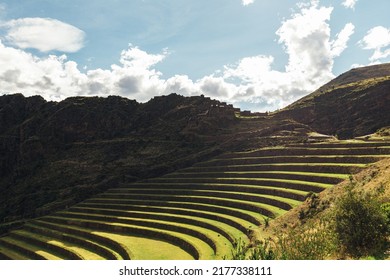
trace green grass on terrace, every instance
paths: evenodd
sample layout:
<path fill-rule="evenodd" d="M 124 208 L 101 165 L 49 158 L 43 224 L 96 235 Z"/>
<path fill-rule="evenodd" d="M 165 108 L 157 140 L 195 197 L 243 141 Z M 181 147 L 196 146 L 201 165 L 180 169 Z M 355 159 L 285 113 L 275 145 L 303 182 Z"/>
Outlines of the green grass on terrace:
<path fill-rule="evenodd" d="M 267 217 L 259 212 L 245 209 L 228 206 L 215 205 L 213 204 L 196 202 L 182 201 L 164 201 L 163 204 L 168 207 L 179 207 L 183 209 L 191 209 L 196 211 L 199 209 L 212 209 L 209 211 L 216 211 L 214 212 L 225 214 L 227 210 L 229 213 L 230 211 L 229 215 L 233 215 L 242 219 L 247 219 L 250 224 L 248 228 L 251 228 L 252 223 L 255 226 L 261 224 L 263 220 Z M 138 205 L 142 205 L 145 207 L 149 207 L 150 202 L 154 202 L 153 200 L 137 199 L 112 199 L 94 198 L 91 203 L 82 203 L 88 205 L 92 204 L 95 205 L 99 202 L 103 205 L 111 206 L 113 208 L 122 207 L 120 208 L 125 208 L 129 205 L 135 204 Z M 243 214 L 251 218 L 243 217 Z M 161 203 L 161 200 L 156 202 Z"/>
<path fill-rule="evenodd" d="M 277 179 L 273 178 L 241 178 L 233 177 L 229 178 L 223 177 L 217 178 L 213 177 L 207 178 L 208 177 L 204 177 L 200 178 L 181 178 L 189 181 L 192 180 L 200 179 L 204 180 L 208 180 L 211 182 L 210 183 L 214 180 L 226 181 L 230 180 L 245 181 L 245 180 L 262 182 L 263 181 L 281 182 L 286 183 L 290 183 L 297 184 L 314 186 L 324 188 L 328 188 L 333 186 L 333 184 L 329 184 L 314 182 L 298 180 Z M 159 184 L 170 185 L 174 185 L 181 184 L 183 183 L 165 183 L 155 182 Z M 172 179 L 173 178 L 166 178 L 162 177 L 158 180 L 168 181 Z M 209 183 L 203 182 L 200 184 L 209 185 Z M 147 185 L 151 183 L 146 182 L 144 183 L 141 184 Z"/>
<path fill-rule="evenodd" d="M 102 260 L 103 258 L 99 255 L 91 251 L 74 244 L 54 239 L 55 238 L 45 236 L 41 234 L 37 234 L 30 232 L 26 230 L 20 230 L 16 232 L 24 236 L 26 236 L 34 239 L 39 240 L 45 243 L 54 245 L 55 246 L 73 252 L 81 258 L 84 259 Z M 50 253 L 54 255 L 58 255 L 53 251 L 49 250 Z"/>
<path fill-rule="evenodd" d="M 131 260 L 131 251 L 126 251 L 124 256 L 116 251 L 118 249 L 113 247 L 110 243 L 114 243 L 118 247 L 122 248 L 121 250 L 126 247 L 122 244 L 118 242 L 108 238 L 98 238 L 89 230 L 85 228 L 80 228 L 68 225 L 65 223 L 58 224 L 45 221 L 41 219 L 35 219 L 37 220 L 30 221 L 28 225 L 34 227 L 38 227 L 41 229 L 52 231 L 63 232 L 65 237 L 67 235 L 73 236 L 77 238 L 83 238 L 89 241 L 89 242 L 98 244 L 103 247 L 107 250 L 112 252 L 115 259 L 127 259 L 129 256 Z"/>
<path fill-rule="evenodd" d="M 181 203 L 179 199 L 183 198 L 188 199 L 201 199 L 199 200 L 206 199 L 211 199 L 216 202 L 219 201 L 222 205 L 224 201 L 226 203 L 227 203 L 231 202 L 241 204 L 239 205 L 247 206 L 251 208 L 256 207 L 271 212 L 273 215 L 278 216 L 286 212 L 286 210 L 284 210 L 275 206 L 272 206 L 268 204 L 256 202 L 250 202 L 246 200 L 234 199 L 226 198 L 214 197 L 210 197 L 191 195 L 153 195 L 149 194 L 146 196 L 151 197 L 155 197 L 159 199 L 165 198 L 169 201 L 169 198 L 173 198 L 178 199 L 177 201 Z M 113 199 L 113 201 L 121 201 L 125 202 L 127 201 L 131 202 L 131 199 Z M 110 200 L 112 199 L 108 199 L 106 200 Z"/>
<path fill-rule="evenodd" d="M 259 198 L 264 197 L 271 199 L 289 204 L 292 208 L 300 204 L 300 201 L 288 198 L 286 198 L 274 195 L 260 194 L 243 192 L 233 191 L 228 191 L 222 190 L 224 191 L 214 190 L 190 190 L 191 194 L 190 197 L 195 196 L 199 196 L 202 194 L 207 195 L 207 197 L 219 198 L 218 194 L 219 195 L 227 194 L 236 195 L 244 195 L 249 197 L 249 196 L 254 198 L 259 197 Z M 180 194 L 171 194 L 167 195 L 162 195 L 162 196 L 172 196 L 177 197 L 186 196 L 188 195 Z M 183 191 L 186 192 L 189 190 L 185 189 L 175 189 L 171 190 L 179 193 Z M 148 197 L 150 195 L 154 195 L 154 194 L 147 193 Z M 156 197 L 157 196 L 161 196 L 161 195 L 162 194 L 155 194 Z M 154 189 L 148 189 L 148 191 L 153 191 Z M 142 189 L 131 189 L 134 190 L 144 190 Z M 155 189 L 156 190 L 162 191 L 161 190 L 161 189 Z"/>
<path fill-rule="evenodd" d="M 301 146 L 303 147 L 295 146 L 276 146 L 274 147 L 269 147 L 258 149 L 248 151 L 240 152 L 236 152 L 229 154 L 225 154 L 228 155 L 242 155 L 254 153 L 261 151 L 278 150 L 297 150 L 318 151 L 323 151 L 327 150 L 342 151 L 359 150 L 364 149 L 386 149 L 390 150 L 390 146 L 365 147 L 330 147 L 332 148 L 327 147 L 323 147 L 323 148 L 319 147 Z M 302 157 L 304 156 L 303 154 Z"/>
<path fill-rule="evenodd" d="M 232 237 L 237 239 L 240 238 L 242 239 L 246 237 L 243 233 L 234 227 L 230 225 L 220 221 L 196 216 L 195 215 L 191 216 L 180 214 L 176 214 L 160 212 L 134 211 L 120 211 L 123 213 L 118 213 L 119 211 L 109 209 L 89 208 L 84 207 L 78 209 L 81 210 L 76 212 L 92 213 L 99 212 L 113 216 L 124 217 L 138 217 L 137 213 L 147 218 L 144 219 L 150 219 L 160 221 L 160 220 L 169 221 L 174 221 L 176 219 L 180 220 L 180 223 L 186 224 L 187 223 L 196 225 L 197 222 L 206 223 L 217 227 L 221 229 L 227 233 Z M 75 208 L 70 208 L 74 213 Z M 187 222 L 183 222 L 181 219 L 187 220 Z M 109 212 L 113 212 L 112 214 Z"/>
<path fill-rule="evenodd" d="M 193 257 L 178 246 L 171 244 L 167 242 L 149 238 L 138 236 L 131 236 L 127 235 L 117 234 L 102 232 L 95 232 L 95 234 L 117 240 L 125 244 L 128 248 L 132 250 L 132 260 L 173 260 L 171 259 L 180 260 L 193 260 Z"/>
<path fill-rule="evenodd" d="M 29 258 L 19 253 L 2 246 L 0 243 L 0 253 L 4 254 L 6 256 L 12 260 L 28 260 Z"/>
<path fill-rule="evenodd" d="M 203 218 L 209 221 L 217 221 L 222 220 L 226 224 L 230 223 L 224 221 L 227 220 L 238 224 L 246 230 L 242 233 L 246 233 L 247 229 L 254 226 L 253 224 L 243 219 L 229 215 L 224 214 L 220 213 L 198 210 L 186 209 L 174 207 L 138 206 L 132 207 L 132 210 L 119 210 L 107 208 L 90 207 L 81 205 L 82 206 L 72 207 L 73 210 L 77 209 L 76 210 L 88 212 L 88 210 L 102 210 L 127 213 L 146 213 L 150 215 L 155 215 L 153 214 L 162 215 L 180 216 L 189 217 L 196 217 Z M 231 224 L 230 227 L 234 228 L 235 235 L 242 235 L 241 230 L 237 229 Z"/>
<path fill-rule="evenodd" d="M 123 234 L 108 232 L 96 231 L 95 234 L 106 237 L 112 238 L 126 245 L 132 253 L 132 260 L 144 260 L 145 254 L 147 260 L 159 260 L 161 256 L 165 259 L 178 260 L 181 258 L 186 259 L 188 258 L 193 259 L 193 257 L 176 245 L 173 244 L 164 240 L 136 235 Z M 213 250 L 205 243 L 198 238 L 176 232 L 165 231 L 163 230 L 157 230 L 177 237 L 178 237 L 192 244 L 198 251 L 200 259 L 216 259 Z M 159 247 L 151 247 L 151 245 L 162 245 L 164 243 L 168 245 Z M 122 224 L 112 223 L 110 224 L 114 226 L 116 225 L 120 226 Z M 159 242 L 148 243 L 152 240 L 159 241 Z M 163 249 L 169 249 L 172 251 L 166 251 Z M 137 227 L 141 229 L 146 227 Z M 160 250 L 164 250 L 164 252 L 160 252 Z"/>
<path fill-rule="evenodd" d="M 48 218 L 56 220 L 56 223 L 63 223 L 65 224 L 70 223 L 75 228 L 83 228 L 82 222 L 85 222 L 89 224 L 94 224 L 94 227 L 89 226 L 92 233 L 98 235 L 110 238 L 128 247 L 128 250 L 133 251 L 129 246 L 126 239 L 122 238 L 116 239 L 117 236 L 140 236 L 135 234 L 129 234 L 113 232 L 120 228 L 124 228 L 130 231 L 133 229 L 138 229 L 145 230 L 155 237 L 152 238 L 166 242 L 170 243 L 169 241 L 160 239 L 154 236 L 154 233 L 161 233 L 178 238 L 192 244 L 196 249 L 199 254 L 199 259 L 215 259 L 216 257 L 214 253 L 212 248 L 206 243 L 198 238 L 185 234 L 179 233 L 179 232 L 160 229 L 155 229 L 147 227 L 130 225 L 117 222 L 111 222 L 95 221 L 91 219 L 79 219 L 66 217 L 56 216 L 47 216 Z M 102 224 L 111 228 L 111 230 L 105 230 L 99 229 Z M 134 257 L 133 252 L 130 256 Z M 138 244 L 142 247 L 143 244 Z M 147 236 L 143 236 L 148 239 Z"/>
<path fill-rule="evenodd" d="M 287 189 L 283 187 L 271 186 L 253 185 L 241 184 L 219 183 L 192 183 L 191 185 L 207 186 L 226 187 L 237 187 L 237 191 L 241 188 L 249 188 L 253 189 L 254 193 L 257 189 L 273 189 L 282 191 L 295 194 L 306 196 L 309 192 L 307 191 L 295 189 Z M 152 185 L 161 186 L 159 185 L 166 186 L 183 186 L 184 190 L 187 183 L 171 183 L 173 184 L 167 183 L 139 183 L 139 185 Z M 110 189 L 112 190 L 116 190 L 121 191 L 126 190 L 130 192 L 136 188 L 121 188 L 117 189 Z"/>
<path fill-rule="evenodd" d="M 135 226 L 133 227 L 152 229 L 159 231 L 167 231 L 160 227 L 154 227 L 153 224 L 170 225 L 176 227 L 180 227 L 195 231 L 200 233 L 204 235 L 212 240 L 216 247 L 216 256 L 221 258 L 225 255 L 230 254 L 230 242 L 226 238 L 214 231 L 209 229 L 189 224 L 184 225 L 180 223 L 178 223 L 167 221 L 157 221 L 153 219 L 142 219 L 126 217 L 121 217 L 105 215 L 91 214 L 89 213 L 84 215 L 81 213 L 73 213 L 66 211 L 65 214 L 69 214 L 78 216 L 78 218 L 70 217 L 65 217 L 68 219 L 83 221 L 93 221 L 102 224 L 110 225 L 115 227 L 115 225 L 122 226 Z M 144 225 L 137 225 L 137 221 L 142 222 L 151 223 L 148 226 Z M 171 234 L 177 231 L 167 230 Z M 191 236 L 190 234 L 185 234 Z"/>
<path fill-rule="evenodd" d="M 322 177 L 326 177 L 344 179 L 349 179 L 349 174 L 324 173 L 305 172 L 283 171 L 224 171 L 222 172 L 181 172 L 173 173 L 178 175 L 182 174 L 187 175 L 212 174 L 235 175 L 256 174 L 260 175 L 265 174 L 280 174 L 299 175 L 309 176 Z M 171 177 L 166 177 L 169 178 Z M 196 178 L 198 177 L 193 177 Z"/>
<path fill-rule="evenodd" d="M 234 165 L 226 165 L 226 167 L 231 167 L 250 166 L 254 166 L 252 167 L 261 166 L 292 166 L 290 165 L 297 166 L 336 166 L 355 167 L 360 167 L 362 168 L 367 166 L 367 164 L 344 163 L 343 163 L 271 163 L 267 164 L 254 164 Z M 201 166 L 196 168 L 202 168 L 206 169 L 211 167 L 209 166 Z"/>
<path fill-rule="evenodd" d="M 13 244 L 22 248 L 25 250 L 31 251 L 47 260 L 62 260 L 62 258 L 58 257 L 58 256 L 51 253 L 46 250 L 45 250 L 39 246 L 33 245 L 28 243 L 24 241 L 19 240 L 9 236 L 7 236 L 2 238 L 4 241 Z M 16 251 L 17 254 L 26 255 L 22 252 L 19 253 L 19 252 L 15 250 L 10 250 L 12 251 Z M 31 259 L 28 256 L 27 259 Z"/>
<path fill-rule="evenodd" d="M 364 158 L 368 157 L 381 158 L 385 158 L 390 157 L 390 154 L 376 155 L 357 155 L 351 154 L 353 155 L 287 155 L 277 156 L 279 155 L 271 156 L 263 156 L 241 157 L 237 157 L 221 158 L 217 158 L 202 162 L 202 163 L 213 162 L 223 161 L 236 160 L 244 160 L 257 159 L 261 160 L 262 159 L 287 158 Z"/>

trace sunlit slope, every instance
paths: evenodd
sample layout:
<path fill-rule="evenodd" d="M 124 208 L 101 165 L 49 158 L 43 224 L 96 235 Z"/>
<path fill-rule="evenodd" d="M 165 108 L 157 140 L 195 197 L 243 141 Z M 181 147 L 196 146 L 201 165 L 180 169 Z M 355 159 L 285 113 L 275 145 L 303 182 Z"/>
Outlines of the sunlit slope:
<path fill-rule="evenodd" d="M 390 99 L 390 64 L 375 65 L 353 69 L 339 76 L 312 93 L 306 96 L 274 114 L 282 118 L 289 118 L 309 126 L 314 130 L 321 133 L 332 135 L 337 135 L 339 139 L 347 139 L 372 133 L 381 128 L 389 125 L 390 113 L 388 106 Z"/>
<path fill-rule="evenodd" d="M 198 163 L 189 168 L 179 170 L 161 177 L 110 189 L 70 208 L 29 222 L 22 227 L 0 238 L 0 258 L 5 259 L 218 259 L 229 258 L 233 243 L 239 239 L 247 241 L 258 226 L 285 213 L 300 204 L 312 193 L 318 193 L 340 182 L 374 162 L 390 157 L 390 142 L 378 139 L 374 141 L 354 140 L 304 144 L 303 143 L 224 154 L 211 160 Z"/>

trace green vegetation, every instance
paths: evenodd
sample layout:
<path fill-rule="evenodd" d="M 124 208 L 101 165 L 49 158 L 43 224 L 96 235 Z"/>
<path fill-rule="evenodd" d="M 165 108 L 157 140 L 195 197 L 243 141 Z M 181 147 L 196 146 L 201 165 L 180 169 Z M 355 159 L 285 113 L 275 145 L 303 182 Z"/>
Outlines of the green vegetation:
<path fill-rule="evenodd" d="M 28 223 L 20 230 L 0 239 L 0 257 L 5 258 L 41 258 L 84 259 L 270 259 L 307 259 L 356 258 L 368 256 L 380 257 L 387 245 L 388 224 L 390 213 L 388 204 L 376 203 L 370 200 L 376 197 L 351 190 L 334 203 L 320 199 L 319 193 L 325 190 L 332 190 L 334 185 L 346 179 L 375 161 L 390 156 L 389 143 L 385 142 L 344 141 L 313 144 L 293 144 L 282 147 L 259 149 L 242 153 L 230 153 L 163 176 L 109 189 L 74 206 Z M 303 205 L 307 205 L 296 213 L 298 221 L 301 225 L 267 237 L 262 236 L 261 231 L 269 231 L 277 219 Z M 352 241 L 344 236 L 353 237 L 349 232 L 354 229 L 353 234 L 368 237 L 372 244 L 365 240 Z M 318 221 L 312 221 L 316 216 L 333 207 L 333 215 L 327 214 Z M 382 226 L 375 227 L 380 217 Z M 339 247 L 344 255 L 340 256 Z M 383 241 L 378 242 L 379 235 Z M 352 217 L 353 212 L 359 214 Z M 360 248 L 357 244 L 365 244 Z"/>
<path fill-rule="evenodd" d="M 312 259 L 363 258 L 385 258 L 389 240 L 390 206 L 389 175 L 379 182 L 390 163 L 390 150 L 388 96 L 390 84 L 390 64 L 352 70 L 340 76 L 315 92 L 283 110 L 268 114 L 241 113 L 232 106 L 201 96 L 185 97 L 174 94 L 154 98 L 145 104 L 119 97 L 97 98 L 75 97 L 59 102 L 47 102 L 39 97 L 25 98 L 22 94 L 0 96 L 0 110 L 3 120 L 0 125 L 0 259 Z M 343 188 L 348 177 L 360 178 Z"/>
<path fill-rule="evenodd" d="M 192 256 L 178 246 L 172 244 L 167 242 L 155 239 L 138 236 L 133 236 L 117 234 L 101 232 L 97 234 L 117 240 L 127 245 L 132 251 L 132 260 L 164 260 L 171 259 L 173 254 L 177 260 L 192 260 L 194 256 Z M 160 250 L 156 250 L 157 247 Z"/>
<path fill-rule="evenodd" d="M 382 136 L 386 137 L 390 136 L 390 127 L 386 127 L 379 129 L 377 132 L 378 136 Z"/>
<path fill-rule="evenodd" d="M 334 206 L 327 204 L 314 194 L 307 200 L 306 206 L 299 211 L 300 226 L 289 228 L 283 225 L 283 230 L 267 238 L 257 240 L 248 244 L 240 240 L 236 242 L 232 250 L 232 257 L 237 260 L 248 259 L 293 259 L 297 260 L 346 259 L 384 259 L 389 257 L 390 239 L 390 210 L 389 195 L 385 195 L 385 187 L 381 182 L 378 186 L 367 190 L 367 184 L 371 183 L 376 174 L 374 172 L 358 183 L 352 179 L 344 188 L 341 195 L 334 200 Z M 388 174 L 383 180 L 388 181 Z"/>
<path fill-rule="evenodd" d="M 289 231 L 285 234 L 271 238 L 262 240 L 261 241 L 257 240 L 254 244 L 247 244 L 242 241 L 237 242 L 240 245 L 235 245 L 232 250 L 232 259 L 237 260 L 318 260 L 327 259 L 332 257 L 337 248 L 332 231 L 327 226 L 323 225 L 323 226 L 314 230 L 302 230 L 298 229 Z"/>
<path fill-rule="evenodd" d="M 353 194 L 351 198 L 347 195 L 338 202 L 336 213 L 333 220 L 325 220 L 314 226 L 312 225 L 288 230 L 285 234 L 260 241 L 257 241 L 253 244 L 247 244 L 243 241 L 236 242 L 232 250 L 232 259 L 238 260 L 319 260 L 340 258 L 367 259 L 383 259 L 388 257 L 389 241 L 390 235 L 389 228 L 388 207 L 380 208 L 377 200 L 371 198 L 366 201 L 367 195 L 361 195 Z"/>
<path fill-rule="evenodd" d="M 355 190 L 355 183 L 351 182 L 347 189 L 346 193 L 337 201 L 334 212 L 334 230 L 343 253 L 352 257 L 357 258 L 364 256 L 372 256 L 379 257 L 384 254 L 385 250 L 389 245 L 390 228 L 389 211 L 389 205 L 385 203 L 382 207 L 382 202 L 380 198 L 380 193 L 369 193 Z"/>

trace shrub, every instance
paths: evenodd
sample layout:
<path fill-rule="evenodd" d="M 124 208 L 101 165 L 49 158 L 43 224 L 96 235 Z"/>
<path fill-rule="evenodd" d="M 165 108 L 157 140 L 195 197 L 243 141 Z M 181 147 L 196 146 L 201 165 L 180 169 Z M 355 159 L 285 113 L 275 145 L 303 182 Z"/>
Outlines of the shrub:
<path fill-rule="evenodd" d="M 269 227 L 270 218 L 269 217 L 265 217 L 263 218 L 264 222 L 264 227 L 267 228 Z"/>
<path fill-rule="evenodd" d="M 386 202 L 388 203 L 385 203 L 381 205 L 381 209 L 383 212 L 386 218 L 386 222 L 388 229 L 387 229 L 388 231 L 388 235 L 390 231 L 390 202 Z"/>
<path fill-rule="evenodd" d="M 380 129 L 377 131 L 378 136 L 379 135 L 382 136 L 390 136 L 390 127 L 385 127 Z"/>
<path fill-rule="evenodd" d="M 354 182 L 348 186 L 346 193 L 336 202 L 334 214 L 334 230 L 343 253 L 352 257 L 357 258 L 364 256 L 381 256 L 386 250 L 389 232 L 389 217 L 386 213 L 387 206 L 382 206 L 378 194 L 363 193 L 354 189 Z"/>
<path fill-rule="evenodd" d="M 318 260 L 330 258 L 334 253 L 336 248 L 334 235 L 329 226 L 329 222 L 322 222 L 313 230 L 291 229 L 285 234 L 274 239 L 266 239 L 251 246 L 247 245 L 242 241 L 237 242 L 232 251 L 232 259 L 237 260 L 273 260 L 277 259 L 292 260 Z"/>
<path fill-rule="evenodd" d="M 303 225 L 294 229 L 287 229 L 283 235 L 276 236 L 275 239 L 267 239 L 247 246 L 243 241 L 239 240 L 232 251 L 232 258 L 238 260 L 250 259 L 255 260 L 290 259 L 295 260 L 314 260 L 329 259 L 337 257 L 347 257 L 368 259 L 373 258 L 377 259 L 386 257 L 385 253 L 389 246 L 390 226 L 390 202 L 382 203 L 381 196 L 384 192 L 382 187 L 370 193 L 355 190 L 356 182 L 351 179 L 346 191 L 336 202 L 332 213 L 326 213 L 314 222 L 308 221 Z M 309 206 L 310 209 L 316 209 L 318 205 L 316 198 Z M 305 220 L 308 212 L 303 211 L 298 214 Z"/>
<path fill-rule="evenodd" d="M 232 251 L 231 252 L 231 259 L 234 260 L 275 260 L 277 257 L 274 251 L 275 245 L 272 240 L 268 239 L 261 241 L 257 241 L 255 245 L 249 245 L 240 239 L 234 242 Z M 224 259 L 226 260 L 227 258 L 225 255 Z"/>
<path fill-rule="evenodd" d="M 291 229 L 284 235 L 278 238 L 276 242 L 276 254 L 278 259 L 295 260 L 321 260 L 330 258 L 334 253 L 336 249 L 335 242 L 335 237 L 333 232 L 329 226 L 329 222 L 323 222 L 309 230 L 309 226 L 304 229 Z"/>
<path fill-rule="evenodd" d="M 243 240 L 239 239 L 233 243 L 233 247 L 231 251 L 231 259 L 234 260 L 245 260 L 246 258 L 246 254 L 248 250 L 248 247 Z M 224 259 L 227 259 L 227 256 L 225 256 Z"/>
<path fill-rule="evenodd" d="M 267 239 L 261 242 L 258 242 L 256 246 L 250 250 L 247 259 L 252 260 L 274 260 L 278 257 L 277 256 L 275 252 L 275 246 L 271 239 Z"/>

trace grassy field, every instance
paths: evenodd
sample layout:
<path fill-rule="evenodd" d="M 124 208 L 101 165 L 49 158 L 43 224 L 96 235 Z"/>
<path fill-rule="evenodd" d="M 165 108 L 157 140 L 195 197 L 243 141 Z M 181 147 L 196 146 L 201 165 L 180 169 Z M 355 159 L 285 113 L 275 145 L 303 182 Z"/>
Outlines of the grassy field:
<path fill-rule="evenodd" d="M 171 259 L 173 255 L 178 260 L 193 260 L 192 256 L 178 246 L 173 245 L 164 241 L 137 236 L 133 236 L 117 234 L 102 232 L 96 232 L 95 234 L 117 240 L 126 245 L 130 249 L 132 250 L 131 260 L 166 260 Z M 156 248 L 160 249 L 156 252 Z"/>

